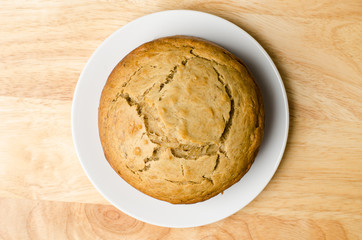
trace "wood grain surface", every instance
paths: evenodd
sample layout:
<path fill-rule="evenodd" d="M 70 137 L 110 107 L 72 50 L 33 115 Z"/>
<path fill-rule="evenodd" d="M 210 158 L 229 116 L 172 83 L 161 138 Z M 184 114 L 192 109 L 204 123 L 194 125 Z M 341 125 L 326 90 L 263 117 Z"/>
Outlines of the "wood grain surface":
<path fill-rule="evenodd" d="M 0 233 L 0 239 L 223 239 L 362 239 L 362 1 L 220 1 L 179 1 L 163 0 L 147 1 L 124 1 L 0 1 Z M 182 229 L 163 228 L 143 223 L 128 216 L 111 206 L 93 187 L 83 171 L 76 156 L 71 134 L 70 114 L 73 92 L 80 73 L 91 54 L 110 34 L 130 21 L 149 13 L 171 9 L 192 9 L 214 14 L 233 22 L 251 34 L 269 53 L 279 70 L 287 91 L 290 107 L 290 131 L 287 147 L 279 169 L 265 190 L 246 207 L 228 218 L 203 227 Z"/>

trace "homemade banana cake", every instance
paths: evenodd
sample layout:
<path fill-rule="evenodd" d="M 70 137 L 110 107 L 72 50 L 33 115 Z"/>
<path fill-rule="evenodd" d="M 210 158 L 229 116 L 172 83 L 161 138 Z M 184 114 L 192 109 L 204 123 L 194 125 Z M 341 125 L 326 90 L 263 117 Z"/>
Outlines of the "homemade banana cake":
<path fill-rule="evenodd" d="M 206 200 L 222 192 L 238 181 L 248 171 L 256 156 L 264 134 L 264 107 L 260 90 L 247 68 L 237 57 L 218 45 L 199 38 L 184 36 L 172 36 L 145 43 L 128 54 L 112 71 L 102 92 L 99 109 L 99 133 L 105 156 L 112 167 L 126 182 L 149 196 L 175 204 L 187 204 Z"/>

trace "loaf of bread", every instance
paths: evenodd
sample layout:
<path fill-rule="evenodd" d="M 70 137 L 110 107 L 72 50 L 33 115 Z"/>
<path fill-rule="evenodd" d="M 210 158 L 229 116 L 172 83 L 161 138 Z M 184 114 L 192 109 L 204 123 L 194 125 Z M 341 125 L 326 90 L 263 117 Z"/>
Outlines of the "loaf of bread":
<path fill-rule="evenodd" d="M 129 53 L 114 69 L 110 75 L 102 93 L 99 109 L 99 133 L 105 156 L 112 167 L 122 178 L 135 188 L 152 197 L 172 203 L 194 203 L 208 199 L 222 192 L 238 181 L 249 169 L 255 158 L 262 140 L 264 129 L 264 107 L 260 90 L 245 66 L 239 59 L 218 45 L 198 38 L 183 36 L 175 36 L 158 39 L 144 44 Z"/>

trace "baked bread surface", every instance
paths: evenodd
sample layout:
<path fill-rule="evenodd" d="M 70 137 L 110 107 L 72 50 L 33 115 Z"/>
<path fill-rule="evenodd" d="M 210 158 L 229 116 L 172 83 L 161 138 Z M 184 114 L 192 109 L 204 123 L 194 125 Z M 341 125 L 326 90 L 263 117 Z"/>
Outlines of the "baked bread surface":
<path fill-rule="evenodd" d="M 248 70 L 243 63 L 229 52 L 215 44 L 198 38 L 182 36 L 175 36 L 155 40 L 144 44 L 132 51 L 116 66 L 110 75 L 102 93 L 99 109 L 99 133 L 105 156 L 112 167 L 122 178 L 135 188 L 152 197 L 172 203 L 193 203 L 206 200 L 220 193 L 238 181 L 249 169 L 255 158 L 263 137 L 264 127 L 264 108 L 260 91 Z"/>

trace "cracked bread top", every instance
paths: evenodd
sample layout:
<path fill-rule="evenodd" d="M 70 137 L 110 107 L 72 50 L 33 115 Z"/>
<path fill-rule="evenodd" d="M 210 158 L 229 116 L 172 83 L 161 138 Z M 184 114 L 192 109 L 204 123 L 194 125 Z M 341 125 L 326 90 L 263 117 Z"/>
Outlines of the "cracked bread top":
<path fill-rule="evenodd" d="M 99 109 L 99 133 L 105 156 L 112 167 L 128 183 L 149 196 L 172 203 L 194 203 L 211 198 L 237 182 L 247 172 L 255 158 L 263 136 L 264 128 L 264 108 L 260 91 L 248 70 L 240 60 L 226 50 L 215 44 L 198 38 L 182 36 L 174 36 L 155 40 L 144 44 L 132 51 L 116 66 L 110 75 L 102 93 Z"/>

